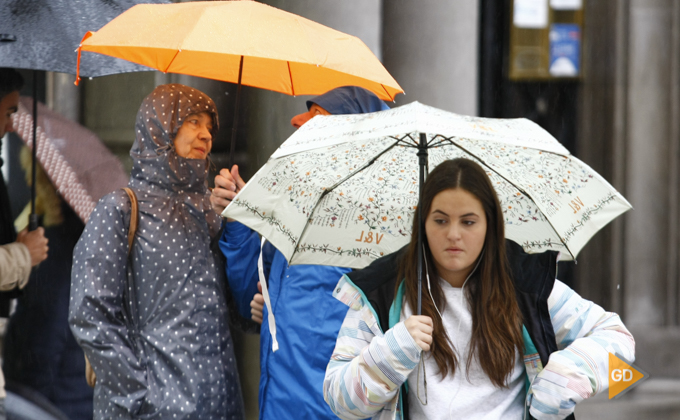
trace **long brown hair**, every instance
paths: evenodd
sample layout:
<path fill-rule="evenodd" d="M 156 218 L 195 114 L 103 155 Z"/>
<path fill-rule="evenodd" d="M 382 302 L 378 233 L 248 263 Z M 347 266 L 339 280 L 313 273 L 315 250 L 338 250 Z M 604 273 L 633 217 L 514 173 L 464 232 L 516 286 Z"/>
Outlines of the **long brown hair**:
<path fill-rule="evenodd" d="M 523 352 L 522 327 L 521 315 L 515 296 L 515 291 L 506 254 L 503 214 L 495 191 L 488 177 L 480 165 L 470 160 L 461 158 L 441 163 L 428 175 L 413 223 L 412 238 L 407 251 L 400 261 L 400 278 L 405 278 L 405 299 L 414 311 L 417 306 L 417 241 L 418 233 L 431 209 L 432 203 L 436 195 L 445 190 L 460 188 L 472 194 L 481 202 L 487 221 L 487 228 L 483 251 L 478 258 L 479 264 L 467 283 L 464 292 L 471 309 L 472 321 L 472 333 L 466 367 L 467 373 L 475 356 L 486 374 L 496 387 L 506 387 L 517 357 L 517 351 Z M 453 345 L 435 308 L 443 308 L 446 304 L 444 295 L 438 280 L 439 276 L 424 232 L 424 257 L 428 263 L 423 265 L 422 284 L 422 314 L 431 317 L 434 327 L 431 351 L 443 378 L 450 374 L 454 374 L 460 364 Z M 425 266 L 429 272 L 433 302 L 427 289 Z"/>

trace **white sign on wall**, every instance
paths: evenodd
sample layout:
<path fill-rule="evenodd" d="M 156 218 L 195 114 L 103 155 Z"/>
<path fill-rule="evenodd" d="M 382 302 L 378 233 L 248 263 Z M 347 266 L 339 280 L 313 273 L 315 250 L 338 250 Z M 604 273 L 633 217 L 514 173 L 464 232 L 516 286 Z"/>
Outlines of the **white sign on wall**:
<path fill-rule="evenodd" d="M 550 5 L 552 9 L 557 10 L 580 10 L 582 7 L 582 0 L 550 0 Z"/>
<path fill-rule="evenodd" d="M 514 26 L 521 28 L 532 28 L 537 29 L 546 28 L 548 24 L 548 0 L 514 0 L 513 21 Z"/>

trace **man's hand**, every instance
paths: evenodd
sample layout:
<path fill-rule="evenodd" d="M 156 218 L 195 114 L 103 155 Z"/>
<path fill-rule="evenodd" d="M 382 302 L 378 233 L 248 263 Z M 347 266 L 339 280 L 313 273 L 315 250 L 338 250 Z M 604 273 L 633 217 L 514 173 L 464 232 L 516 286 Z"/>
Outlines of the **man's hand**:
<path fill-rule="evenodd" d="M 409 333 L 413 338 L 418 346 L 420 346 L 423 351 L 429 351 L 432 343 L 433 323 L 431 317 L 420 315 L 411 315 L 404 323 Z"/>
<path fill-rule="evenodd" d="M 262 324 L 263 320 L 264 299 L 262 293 L 262 287 L 259 281 L 257 285 L 260 293 L 255 294 L 250 304 L 251 308 L 251 319 L 258 324 Z"/>
<path fill-rule="evenodd" d="M 246 184 L 244 180 L 240 176 L 238 170 L 238 166 L 234 165 L 231 170 L 231 172 L 224 167 L 215 178 L 215 187 L 212 192 L 210 199 L 214 210 L 219 214 L 221 214 L 230 202 Z"/>
<path fill-rule="evenodd" d="M 17 242 L 22 243 L 28 248 L 31 258 L 31 265 L 35 266 L 46 259 L 48 255 L 48 240 L 44 235 L 44 229 L 40 227 L 37 229 L 29 232 L 26 229 L 19 233 L 17 238 Z"/>

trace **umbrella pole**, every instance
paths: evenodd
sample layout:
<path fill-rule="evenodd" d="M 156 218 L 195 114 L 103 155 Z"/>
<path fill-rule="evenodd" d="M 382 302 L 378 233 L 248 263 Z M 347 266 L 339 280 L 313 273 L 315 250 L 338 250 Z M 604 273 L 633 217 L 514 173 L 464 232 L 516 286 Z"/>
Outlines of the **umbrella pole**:
<path fill-rule="evenodd" d="M 33 113 L 32 150 L 31 196 L 31 212 L 29 218 L 29 230 L 32 231 L 38 229 L 38 218 L 35 207 L 36 193 L 36 177 L 37 155 L 37 76 L 37 71 L 33 70 Z"/>
<path fill-rule="evenodd" d="M 240 59 L 238 81 L 238 85 L 237 89 L 235 106 L 234 111 L 234 118 L 232 128 L 232 132 L 230 149 L 229 162 L 228 167 L 230 171 L 234 163 L 234 158 L 236 138 L 239 115 L 240 96 L 242 84 L 242 74 L 244 57 L 242 55 Z"/>
<path fill-rule="evenodd" d="M 424 183 L 426 175 L 428 163 L 427 138 L 426 133 L 420 133 L 420 138 L 417 155 L 419 159 L 419 196 L 417 216 L 419 225 L 417 243 L 417 252 L 418 260 L 417 264 L 418 276 L 417 312 L 417 316 L 422 314 L 422 282 L 423 272 L 422 270 L 424 258 L 423 249 L 423 244 L 424 219 L 421 211 L 421 207 Z"/>

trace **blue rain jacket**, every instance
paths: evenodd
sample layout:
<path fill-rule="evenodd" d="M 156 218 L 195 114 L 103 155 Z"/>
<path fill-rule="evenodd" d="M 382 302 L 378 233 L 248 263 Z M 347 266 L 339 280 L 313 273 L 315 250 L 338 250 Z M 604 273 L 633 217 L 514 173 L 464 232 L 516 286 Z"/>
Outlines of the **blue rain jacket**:
<path fill-rule="evenodd" d="M 289 265 L 283 255 L 268 242 L 262 248 L 265 277 L 268 281 L 269 292 L 277 330 L 278 351 L 272 353 L 272 337 L 269 329 L 268 312 L 265 306 L 260 343 L 261 373 L 259 391 L 259 419 L 338 419 L 325 402 L 323 396 L 323 383 L 326 367 L 334 349 L 339 329 L 349 308 L 332 296 L 335 285 L 343 275 L 352 269 L 317 265 Z M 241 316 L 250 318 L 250 303 L 257 292 L 258 273 L 257 262 L 260 252 L 260 239 L 256 232 L 237 222 L 228 222 L 220 240 L 220 247 L 227 260 L 227 277 Z M 379 111 L 388 109 L 386 104 L 367 90 L 356 87 L 340 87 L 307 102 L 308 108 L 314 102 L 332 114 L 353 114 Z"/>
<path fill-rule="evenodd" d="M 261 419 L 331 419 L 336 418 L 323 399 L 322 386 L 326 367 L 332 353 L 340 326 L 347 312 L 347 306 L 331 298 L 334 286 L 344 273 L 351 269 L 326 266 L 304 265 L 289 266 L 284 255 L 267 242 L 263 249 L 263 258 L 271 302 L 276 324 L 279 348 L 276 353 L 272 353 L 272 339 L 269 328 L 268 312 L 265 306 L 260 343 L 260 355 L 261 373 L 259 389 L 259 410 Z M 227 259 L 227 276 L 233 290 L 241 316 L 250 316 L 250 304 L 257 289 L 258 274 L 257 261 L 260 250 L 260 240 L 257 233 L 237 222 L 228 222 L 219 245 Z"/>
<path fill-rule="evenodd" d="M 224 272 L 211 248 L 211 239 L 218 237 L 220 219 L 212 209 L 206 184 L 207 160 L 181 158 L 174 152 L 173 139 L 188 114 L 204 111 L 211 113 L 216 129 L 217 115 L 213 101 L 199 90 L 175 84 L 157 87 L 142 103 L 136 119 L 136 139 L 131 150 L 133 166 L 129 187 L 135 191 L 139 202 L 139 225 L 129 260 L 127 234 L 130 221 L 130 202 L 124 190 L 115 191 L 102 198 L 92 213 L 74 252 L 69 320 L 72 332 L 90 360 L 98 379 L 94 392 L 94 419 L 243 419 L 243 406 L 229 325 Z"/>

